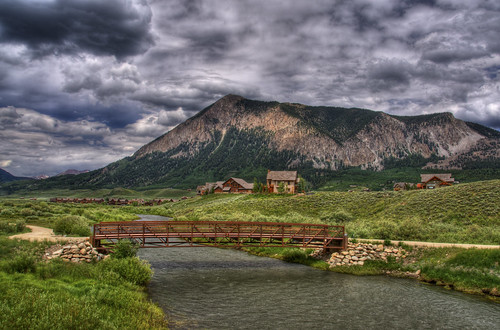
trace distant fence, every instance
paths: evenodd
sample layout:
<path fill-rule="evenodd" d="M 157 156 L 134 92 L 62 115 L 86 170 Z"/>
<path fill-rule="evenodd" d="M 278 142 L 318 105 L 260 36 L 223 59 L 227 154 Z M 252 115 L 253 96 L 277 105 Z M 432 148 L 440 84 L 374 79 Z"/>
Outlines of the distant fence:
<path fill-rule="evenodd" d="M 193 247 L 200 246 L 200 243 L 208 243 L 214 246 L 226 246 L 291 247 L 335 249 L 345 249 L 347 245 L 347 240 L 343 226 L 335 226 L 316 224 L 277 223 L 259 222 L 208 221 L 129 221 L 125 222 L 104 222 L 94 225 L 91 240 L 94 247 L 104 250 L 109 249 L 120 239 L 128 239 L 134 241 L 141 247 Z"/>
<path fill-rule="evenodd" d="M 110 199 L 98 198 L 51 198 L 49 202 L 60 203 L 75 203 L 84 204 L 91 203 L 113 205 L 143 205 L 147 206 L 158 205 L 165 203 L 179 201 L 172 199 L 155 199 L 151 200 L 137 199 L 111 198 Z M 190 198 L 185 196 L 181 198 L 182 200 Z"/>

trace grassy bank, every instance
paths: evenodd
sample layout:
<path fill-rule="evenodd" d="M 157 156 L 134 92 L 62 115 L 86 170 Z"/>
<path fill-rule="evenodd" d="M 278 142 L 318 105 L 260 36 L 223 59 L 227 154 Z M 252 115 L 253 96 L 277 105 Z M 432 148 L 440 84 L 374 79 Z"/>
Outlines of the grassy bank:
<path fill-rule="evenodd" d="M 289 262 L 299 263 L 323 270 L 330 270 L 335 272 L 358 275 L 380 275 L 387 274 L 392 276 L 417 278 L 422 281 L 464 292 L 489 296 L 495 301 L 500 302 L 500 250 L 487 250 L 452 248 L 414 248 L 402 245 L 407 252 L 407 258 L 398 262 L 392 258 L 387 261 L 377 260 L 368 260 L 362 265 L 338 266 L 330 268 L 328 263 L 322 260 L 318 260 L 310 256 L 310 250 L 271 248 L 244 248 L 243 250 L 256 255 L 275 258 Z"/>
<path fill-rule="evenodd" d="M 149 328 L 162 329 L 167 327 L 162 310 L 148 300 L 144 288 L 152 274 L 149 266 L 136 258 L 110 259 L 97 263 L 85 264 L 70 263 L 56 260 L 41 262 L 41 254 L 46 246 L 45 243 L 34 243 L 10 240 L 0 235 L 0 315 L 0 329 L 26 329 L 30 328 L 45 329 L 140 329 Z"/>

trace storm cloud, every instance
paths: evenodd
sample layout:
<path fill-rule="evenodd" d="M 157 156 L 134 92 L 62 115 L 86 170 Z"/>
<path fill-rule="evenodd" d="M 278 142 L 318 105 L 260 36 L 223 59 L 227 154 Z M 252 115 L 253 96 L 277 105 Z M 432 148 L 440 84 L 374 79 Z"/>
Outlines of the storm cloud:
<path fill-rule="evenodd" d="M 139 0 L 5 0 L 0 3 L 0 124 L 2 128 L 0 146 L 0 164 L 16 175 L 52 174 L 65 168 L 93 169 L 130 154 L 142 145 L 167 131 L 226 94 L 238 94 L 248 98 L 319 105 L 367 108 L 399 115 L 414 115 L 438 112 L 452 112 L 459 118 L 500 129 L 500 4 L 496 1 L 408 1 L 386 0 L 315 1 Z M 53 161 L 46 161 L 57 154 L 64 155 Z M 33 158 L 45 161 L 32 162 Z"/>

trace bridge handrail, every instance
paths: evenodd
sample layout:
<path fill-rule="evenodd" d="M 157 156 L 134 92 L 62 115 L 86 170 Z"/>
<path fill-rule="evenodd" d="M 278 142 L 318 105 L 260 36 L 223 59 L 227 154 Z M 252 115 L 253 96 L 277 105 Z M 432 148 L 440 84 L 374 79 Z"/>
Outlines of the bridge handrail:
<path fill-rule="evenodd" d="M 202 238 L 208 238 L 213 239 L 222 238 L 234 240 L 235 244 L 241 244 L 240 239 L 251 238 L 260 240 L 264 245 L 263 240 L 280 240 L 285 247 L 284 239 L 300 242 L 303 246 L 321 243 L 325 246 L 330 245 L 334 241 L 342 241 L 345 246 L 344 226 L 321 224 L 289 223 L 271 222 L 250 222 L 228 221 L 185 221 L 166 220 L 162 221 L 137 221 L 103 222 L 94 225 L 91 241 L 100 245 L 102 240 L 110 241 L 123 238 L 141 239 L 143 246 L 148 238 L 166 239 L 165 244 L 170 247 L 168 237 L 175 237 L 187 239 Z"/>
<path fill-rule="evenodd" d="M 127 228 L 141 228 L 146 226 L 152 229 L 168 226 L 179 229 L 184 227 L 188 229 L 192 228 L 194 226 L 208 230 L 213 229 L 209 226 L 214 226 L 213 231 L 217 226 L 220 230 L 237 227 L 239 232 L 244 232 L 245 227 L 253 229 L 257 228 L 261 228 L 261 230 L 270 230 L 274 228 L 280 228 L 290 234 L 295 229 L 305 230 L 303 232 L 309 232 L 320 229 L 331 235 L 343 237 L 344 233 L 344 227 L 335 225 L 317 224 L 291 223 L 267 222 L 248 222 L 226 221 L 178 221 L 166 220 L 164 221 L 140 221 L 102 222 L 94 225 L 94 235 L 99 232 L 105 230 L 105 228 L 119 230 L 118 228 L 126 229 Z"/>

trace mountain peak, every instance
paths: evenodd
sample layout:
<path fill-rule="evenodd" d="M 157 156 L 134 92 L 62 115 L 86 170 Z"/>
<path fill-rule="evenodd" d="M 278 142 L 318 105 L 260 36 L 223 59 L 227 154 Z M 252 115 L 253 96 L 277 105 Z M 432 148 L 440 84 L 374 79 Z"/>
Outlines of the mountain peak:
<path fill-rule="evenodd" d="M 364 169 L 383 169 L 386 159 L 402 159 L 417 155 L 422 158 L 422 165 L 438 158 L 447 159 L 454 156 L 456 167 L 466 164 L 472 149 L 480 160 L 493 153 L 500 159 L 500 149 L 483 146 L 500 145 L 500 138 L 480 125 L 467 124 L 448 113 L 433 114 L 417 116 L 397 116 L 365 109 L 318 106 L 250 100 L 238 95 L 228 94 L 169 132 L 141 148 L 131 159 L 152 168 L 156 167 L 161 169 L 158 175 L 165 178 L 179 174 L 185 176 L 202 175 L 219 180 L 227 174 L 243 173 L 242 168 L 251 173 L 259 168 L 279 168 L 283 170 L 305 167 L 324 170 L 336 170 L 352 166 L 358 166 Z M 148 179 L 143 178 L 142 184 L 154 182 L 154 170 Z"/>

